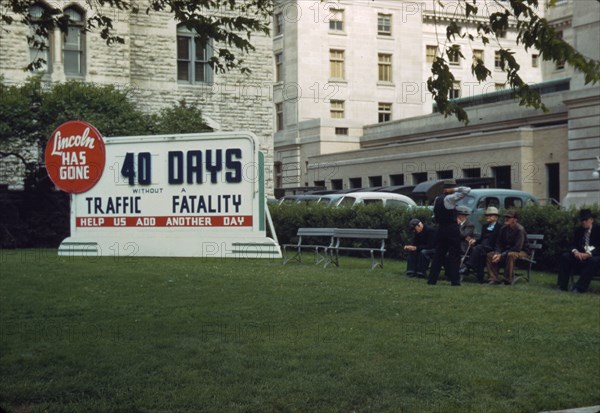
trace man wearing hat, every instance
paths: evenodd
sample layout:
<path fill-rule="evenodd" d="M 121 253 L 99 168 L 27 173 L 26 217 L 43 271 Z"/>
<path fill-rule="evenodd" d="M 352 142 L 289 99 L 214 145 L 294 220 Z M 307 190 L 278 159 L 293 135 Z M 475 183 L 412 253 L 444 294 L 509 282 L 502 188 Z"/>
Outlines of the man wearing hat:
<path fill-rule="evenodd" d="M 471 239 L 470 243 L 472 250 L 469 259 L 466 264 L 467 269 L 464 271 L 465 275 L 468 274 L 469 269 L 473 270 L 479 282 L 483 283 L 486 260 L 487 253 L 493 251 L 495 247 L 501 226 L 498 222 L 499 212 L 496 207 L 491 206 L 486 209 L 484 214 L 487 224 L 482 228 L 482 232 L 479 239 Z"/>
<path fill-rule="evenodd" d="M 435 221 L 438 223 L 438 228 L 435 251 L 428 280 L 428 284 L 433 285 L 437 283 L 442 266 L 445 262 L 446 272 L 446 276 L 450 281 L 453 286 L 460 286 L 459 265 L 461 253 L 460 246 L 461 241 L 460 230 L 456 217 L 456 208 L 458 201 L 467 196 L 471 189 L 467 187 L 458 187 L 454 179 L 449 179 L 444 181 L 443 189 L 444 193 L 435 199 L 433 207 Z M 449 255 L 447 261 L 445 258 L 447 254 Z"/>
<path fill-rule="evenodd" d="M 529 256 L 529 250 L 526 231 L 523 226 L 518 223 L 518 212 L 510 210 L 504 214 L 504 225 L 500 230 L 494 250 L 487 254 L 487 265 L 489 276 L 488 284 L 499 284 L 498 275 L 500 265 L 504 264 L 504 284 L 511 285 L 513 280 L 514 265 L 517 258 L 524 258 Z"/>
<path fill-rule="evenodd" d="M 574 232 L 573 242 L 568 251 L 561 255 L 559 262 L 558 287 L 565 292 L 568 288 L 569 279 L 573 273 L 579 273 L 580 277 L 574 286 L 572 290 L 576 292 L 586 292 L 593 276 L 600 273 L 600 226 L 594 223 L 595 216 L 590 209 L 581 209 L 579 216 L 581 225 L 576 228 Z"/>
<path fill-rule="evenodd" d="M 414 233 L 412 243 L 403 247 L 407 254 L 407 275 L 410 277 L 424 278 L 435 249 L 435 238 L 436 232 L 434 228 L 421 222 L 419 219 L 411 219 L 409 223 L 409 231 Z"/>
<path fill-rule="evenodd" d="M 461 239 L 461 256 L 467 252 L 470 241 L 473 239 L 475 229 L 474 224 L 468 221 L 468 217 L 471 211 L 467 206 L 456 206 L 457 222 L 459 226 L 459 231 Z"/>

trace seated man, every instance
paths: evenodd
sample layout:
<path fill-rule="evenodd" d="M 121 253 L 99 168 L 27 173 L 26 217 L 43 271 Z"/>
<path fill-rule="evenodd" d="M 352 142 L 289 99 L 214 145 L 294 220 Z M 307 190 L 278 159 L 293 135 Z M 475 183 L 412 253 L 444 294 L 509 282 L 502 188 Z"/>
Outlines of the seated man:
<path fill-rule="evenodd" d="M 404 251 L 408 252 L 407 261 L 407 276 L 412 277 L 425 278 L 427 270 L 435 249 L 435 239 L 436 233 L 435 229 L 430 226 L 423 224 L 419 219 L 412 219 L 409 223 L 409 230 L 414 233 L 413 239 L 411 244 L 404 246 Z"/>
<path fill-rule="evenodd" d="M 590 209 L 582 209 L 580 212 L 580 219 L 581 225 L 575 229 L 573 240 L 568 252 L 562 254 L 559 261 L 558 285 L 560 290 L 567 291 L 570 277 L 574 272 L 581 274 L 572 291 L 581 293 L 586 292 L 593 276 L 600 273 L 600 225 L 594 223 L 595 216 Z"/>
<path fill-rule="evenodd" d="M 469 242 L 473 239 L 474 235 L 474 224 L 467 220 L 471 212 L 469 208 L 464 206 L 456 206 L 457 220 L 458 225 L 459 223 L 459 228 L 461 239 L 461 256 L 465 254 L 469 248 Z"/>
<path fill-rule="evenodd" d="M 494 250 L 487 254 L 487 265 L 489 276 L 488 284 L 492 285 L 499 284 L 498 273 L 500 265 L 504 264 L 504 284 L 508 285 L 512 285 L 515 261 L 519 258 L 524 258 L 529 256 L 529 251 L 526 231 L 518 222 L 518 214 L 514 211 L 509 211 L 504 214 L 505 221 L 504 225 L 500 230 Z"/>
<path fill-rule="evenodd" d="M 469 259 L 466 264 L 468 269 L 473 270 L 479 282 L 483 283 L 485 265 L 487 253 L 493 251 L 495 247 L 501 226 L 498 222 L 499 212 L 496 207 L 491 206 L 487 208 L 484 214 L 487 224 L 482 227 L 482 232 L 479 239 L 471 239 L 470 242 L 472 249 Z"/>

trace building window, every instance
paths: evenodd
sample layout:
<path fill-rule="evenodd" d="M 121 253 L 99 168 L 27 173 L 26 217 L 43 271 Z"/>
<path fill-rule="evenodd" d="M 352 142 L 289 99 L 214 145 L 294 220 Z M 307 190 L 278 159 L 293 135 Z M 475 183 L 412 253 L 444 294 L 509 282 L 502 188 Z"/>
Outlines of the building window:
<path fill-rule="evenodd" d="M 274 24 L 274 28 L 275 36 L 284 34 L 284 18 L 283 13 L 278 13 L 275 15 Z"/>
<path fill-rule="evenodd" d="M 460 63 L 460 54 L 459 56 L 460 46 L 458 45 L 452 45 L 450 54 L 449 52 L 448 55 L 448 60 L 450 65 L 459 65 Z"/>
<path fill-rule="evenodd" d="M 437 54 L 437 46 L 426 45 L 426 61 L 428 64 L 432 64 L 434 61 Z"/>
<path fill-rule="evenodd" d="M 378 53 L 378 80 L 382 82 L 392 82 L 392 55 L 390 54 Z"/>
<path fill-rule="evenodd" d="M 343 189 L 343 180 L 341 179 L 332 179 L 331 182 L 331 189 L 335 190 L 339 190 Z"/>
<path fill-rule="evenodd" d="M 496 91 L 500 91 L 505 89 L 505 83 L 495 83 L 494 86 Z"/>
<path fill-rule="evenodd" d="M 404 185 L 405 181 L 405 179 L 404 174 L 393 174 L 391 175 L 390 176 L 390 185 L 395 186 L 397 186 Z"/>
<path fill-rule="evenodd" d="M 473 63 L 476 64 L 479 59 L 482 63 L 483 64 L 485 64 L 484 57 L 484 51 L 479 49 L 474 49 L 473 52 Z"/>
<path fill-rule="evenodd" d="M 512 187 L 512 180 L 511 165 L 506 166 L 499 166 L 491 168 L 492 172 L 492 176 L 496 179 L 496 188 L 511 189 Z"/>
<path fill-rule="evenodd" d="M 208 44 L 203 44 L 198 36 L 194 36 L 194 32 L 182 24 L 177 27 L 177 76 L 178 81 L 190 83 L 212 83 L 212 69 L 209 62 L 212 54 L 212 47 Z"/>
<path fill-rule="evenodd" d="M 506 38 L 507 34 L 507 31 L 505 30 L 499 30 L 495 32 L 496 37 L 499 38 Z"/>
<path fill-rule="evenodd" d="M 335 135 L 343 135 L 347 136 L 349 131 L 347 127 L 336 127 L 335 130 Z"/>
<path fill-rule="evenodd" d="M 283 103 L 277 103 L 276 106 L 276 130 L 279 131 L 283 130 L 284 128 L 283 106 Z"/>
<path fill-rule="evenodd" d="M 495 55 L 494 66 L 496 69 L 502 69 L 502 65 L 501 56 L 499 51 L 495 51 Z"/>
<path fill-rule="evenodd" d="M 560 70 L 564 69 L 565 65 L 565 60 L 563 59 L 561 59 L 556 61 L 556 67 L 555 65 L 556 70 Z M 563 38 L 563 32 L 561 31 L 557 31 L 556 34 L 556 38 L 562 40 Z"/>
<path fill-rule="evenodd" d="M 449 99 L 453 99 L 462 97 L 461 96 L 460 83 L 460 81 L 454 81 L 453 84 L 452 89 L 449 90 Z"/>
<path fill-rule="evenodd" d="M 465 178 L 477 178 L 481 177 L 481 168 L 466 168 L 462 170 L 464 179 Z"/>
<path fill-rule="evenodd" d="M 51 72 L 51 52 L 50 47 L 53 43 L 53 35 L 52 31 L 49 32 L 49 36 L 47 39 L 36 34 L 36 21 L 42 18 L 43 15 L 46 10 L 41 5 L 37 4 L 30 7 L 28 12 L 31 18 L 33 24 L 30 26 L 29 33 L 30 43 L 32 40 L 34 44 L 30 44 L 30 62 L 37 62 L 40 66 L 34 69 L 37 71 L 43 71 L 49 73 Z M 38 62 L 39 59 L 44 60 Z"/>
<path fill-rule="evenodd" d="M 64 15 L 69 17 L 67 32 L 63 35 L 63 59 L 65 74 L 68 76 L 84 76 L 85 72 L 85 34 L 84 27 L 85 21 L 83 13 L 74 7 L 70 7 L 64 10 Z"/>
<path fill-rule="evenodd" d="M 343 25 L 343 17 L 344 15 L 343 10 L 331 9 L 329 11 L 330 20 L 329 18 L 329 29 L 332 31 L 342 31 L 344 30 Z"/>
<path fill-rule="evenodd" d="M 537 68 L 539 65 L 539 55 L 535 54 L 533 54 L 531 58 L 531 63 L 532 67 Z"/>
<path fill-rule="evenodd" d="M 391 36 L 391 15 L 389 14 L 378 13 L 378 20 L 377 24 L 378 30 L 378 35 L 387 36 Z"/>
<path fill-rule="evenodd" d="M 336 50 L 332 49 L 330 52 L 330 77 L 333 79 L 344 79 L 344 50 Z"/>
<path fill-rule="evenodd" d="M 453 177 L 453 171 L 451 170 L 444 170 L 442 171 L 437 171 L 437 179 L 452 179 Z"/>
<path fill-rule="evenodd" d="M 368 178 L 370 187 L 378 187 L 382 186 L 382 177 L 380 176 L 371 176 L 369 177 Z"/>
<path fill-rule="evenodd" d="M 417 185 L 420 183 L 427 181 L 428 176 L 427 172 L 419 172 L 417 173 L 412 173 L 412 177 L 413 185 Z"/>
<path fill-rule="evenodd" d="M 323 180 L 317 180 L 319 181 L 314 181 L 314 185 L 315 187 L 326 188 L 325 181 Z"/>
<path fill-rule="evenodd" d="M 332 100 L 330 101 L 331 109 L 330 107 L 331 118 L 341 119 L 344 118 L 344 101 L 338 100 Z"/>
<path fill-rule="evenodd" d="M 283 80 L 283 53 L 278 53 L 276 54 L 275 55 L 275 81 L 278 82 L 282 82 Z"/>
<path fill-rule="evenodd" d="M 392 104 L 390 103 L 379 103 L 378 106 L 378 122 L 380 123 L 387 122 L 391 120 L 392 110 Z"/>
<path fill-rule="evenodd" d="M 362 188 L 362 178 L 358 177 L 359 178 L 349 178 L 350 189 L 351 188 L 353 189 L 358 188 Z"/>

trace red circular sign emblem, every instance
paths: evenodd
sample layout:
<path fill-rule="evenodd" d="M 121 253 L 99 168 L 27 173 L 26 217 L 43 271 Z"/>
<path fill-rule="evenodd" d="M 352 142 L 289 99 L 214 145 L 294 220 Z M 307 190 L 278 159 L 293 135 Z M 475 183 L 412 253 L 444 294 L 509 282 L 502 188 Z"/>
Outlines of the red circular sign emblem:
<path fill-rule="evenodd" d="M 60 189 L 69 193 L 83 193 L 92 188 L 98 181 L 102 175 L 106 160 L 104 143 L 101 135 L 95 127 L 84 121 L 68 121 L 59 126 L 53 133 L 48 142 L 45 149 L 45 161 L 48 174 L 53 183 Z"/>

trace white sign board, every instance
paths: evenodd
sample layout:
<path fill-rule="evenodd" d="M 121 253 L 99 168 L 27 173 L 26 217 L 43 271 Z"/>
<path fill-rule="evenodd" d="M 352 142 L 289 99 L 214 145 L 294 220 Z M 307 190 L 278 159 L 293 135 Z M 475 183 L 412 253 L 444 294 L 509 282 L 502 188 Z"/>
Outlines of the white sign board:
<path fill-rule="evenodd" d="M 220 133 L 104 138 L 106 158 L 105 166 L 99 181 L 88 191 L 71 195 L 71 236 L 63 241 L 59 249 L 60 255 L 236 257 L 251 257 L 268 258 L 281 257 L 280 247 L 276 241 L 266 235 L 266 206 L 264 188 L 264 155 L 258 151 L 254 135 L 247 132 Z"/>

